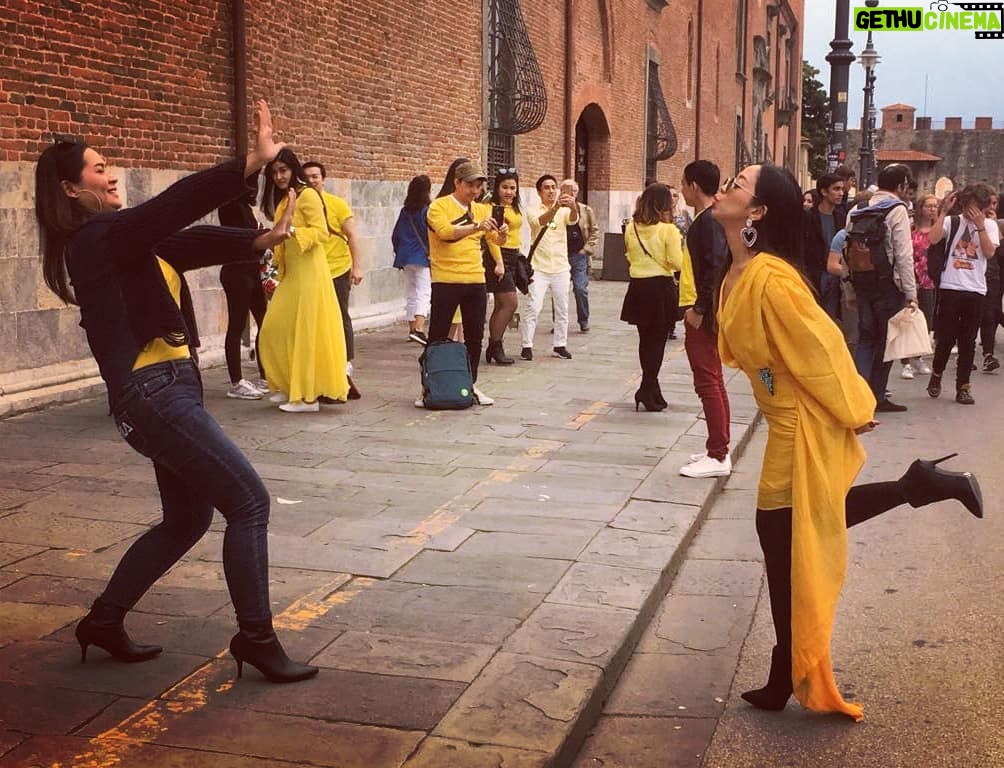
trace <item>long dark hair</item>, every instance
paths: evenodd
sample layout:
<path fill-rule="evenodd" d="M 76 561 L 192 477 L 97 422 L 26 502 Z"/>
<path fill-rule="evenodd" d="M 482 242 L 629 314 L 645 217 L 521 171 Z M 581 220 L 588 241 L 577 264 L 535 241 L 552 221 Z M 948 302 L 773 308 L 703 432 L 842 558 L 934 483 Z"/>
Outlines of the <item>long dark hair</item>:
<path fill-rule="evenodd" d="M 42 254 L 42 270 L 46 285 L 65 302 L 75 305 L 76 299 L 70 287 L 65 265 L 65 248 L 71 236 L 91 214 L 78 202 L 65 194 L 62 185 L 63 180 L 79 184 L 85 164 L 83 156 L 87 146 L 84 142 L 59 141 L 41 153 L 36 166 L 35 179 L 35 211 L 39 223 Z"/>
<path fill-rule="evenodd" d="M 673 215 L 673 199 L 671 190 L 667 185 L 656 182 L 646 186 L 637 201 L 632 218 L 636 224 L 651 225 L 663 222 L 672 221 Z"/>
<path fill-rule="evenodd" d="M 803 249 L 803 221 L 802 194 L 799 184 L 789 170 L 773 165 L 762 165 L 754 193 L 755 197 L 766 209 L 766 214 L 753 224 L 757 232 L 756 249 L 761 252 L 768 252 L 785 260 L 805 275 L 805 267 Z"/>
<path fill-rule="evenodd" d="M 453 193 L 455 190 L 455 176 L 457 167 L 463 163 L 471 162 L 467 158 L 457 157 L 451 164 L 448 169 L 442 186 L 436 196 L 437 199 Z"/>
<path fill-rule="evenodd" d="M 292 173 L 290 186 L 299 193 L 302 188 L 307 186 L 305 175 L 301 163 L 293 151 L 286 147 L 281 150 L 274 160 L 267 164 L 264 170 L 265 180 L 262 203 L 262 209 L 268 218 L 274 220 L 276 207 L 289 191 L 281 191 L 275 184 L 272 172 L 275 162 L 282 162 L 290 168 Z"/>
<path fill-rule="evenodd" d="M 502 204 L 500 192 L 500 184 L 504 181 L 512 179 L 516 181 L 516 194 L 513 199 L 512 204 L 513 210 L 521 213 L 519 187 L 519 177 L 516 169 L 503 169 L 498 172 L 494 180 L 491 198 L 491 203 L 498 205 Z"/>
<path fill-rule="evenodd" d="M 414 176 L 409 183 L 403 207 L 410 212 L 415 212 L 419 211 L 430 203 L 431 199 L 431 181 L 429 176 L 423 174 Z"/>

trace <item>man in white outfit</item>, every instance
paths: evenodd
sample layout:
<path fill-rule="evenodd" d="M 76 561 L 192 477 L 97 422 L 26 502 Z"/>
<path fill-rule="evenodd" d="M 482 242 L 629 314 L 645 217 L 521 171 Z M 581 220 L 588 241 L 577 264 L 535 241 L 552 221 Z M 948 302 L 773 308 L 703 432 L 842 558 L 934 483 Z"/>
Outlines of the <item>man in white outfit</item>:
<path fill-rule="evenodd" d="M 565 359 L 572 357 L 567 348 L 568 314 L 570 282 L 570 266 L 567 247 L 567 226 L 578 223 L 579 217 L 575 196 L 563 188 L 560 195 L 557 181 L 553 175 L 545 174 L 536 181 L 536 188 L 542 202 L 529 212 L 529 221 L 533 242 L 543 230 L 532 256 L 533 280 L 529 287 L 529 310 L 522 324 L 522 360 L 533 360 L 533 342 L 538 316 L 544 304 L 545 295 L 550 287 L 555 313 L 553 347 L 553 356 Z"/>

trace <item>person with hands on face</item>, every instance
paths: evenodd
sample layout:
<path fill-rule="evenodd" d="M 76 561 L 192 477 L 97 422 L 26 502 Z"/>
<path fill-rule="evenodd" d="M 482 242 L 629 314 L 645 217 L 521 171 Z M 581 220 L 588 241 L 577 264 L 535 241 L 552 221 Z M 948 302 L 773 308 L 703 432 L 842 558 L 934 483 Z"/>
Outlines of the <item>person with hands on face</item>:
<path fill-rule="evenodd" d="M 546 294 L 550 289 L 555 311 L 553 345 L 553 356 L 564 359 L 572 359 L 567 347 L 569 293 L 571 282 L 571 267 L 568 257 L 567 226 L 579 223 L 578 205 L 570 187 L 560 189 L 556 177 L 545 173 L 535 183 L 541 203 L 529 213 L 531 235 L 537 245 L 532 254 L 531 264 L 534 271 L 534 279 L 529 288 L 529 309 L 522 323 L 522 344 L 521 357 L 525 360 L 533 360 L 533 343 L 538 317 L 543 307 Z"/>
<path fill-rule="evenodd" d="M 483 338 L 487 303 L 485 266 L 482 254 L 482 238 L 492 237 L 497 245 L 505 243 L 509 233 L 508 224 L 499 225 L 491 218 L 491 206 L 477 202 L 481 195 L 487 178 L 476 163 L 458 157 L 448 172 L 443 194 L 430 204 L 427 215 L 432 285 L 428 343 L 447 340 L 454 314 L 460 308 L 464 338 L 474 383 L 473 392 L 476 401 L 485 407 L 495 402 L 476 386 Z M 493 275 L 501 279 L 505 273 L 501 252 L 497 251 Z M 422 408 L 421 398 L 414 405 Z M 452 191 L 447 190 L 452 181 Z"/>
<path fill-rule="evenodd" d="M 987 291 L 986 271 L 988 258 L 992 257 L 1001 240 L 992 205 L 993 189 L 982 183 L 967 186 L 957 196 L 954 192 L 943 200 L 929 234 L 930 243 L 934 245 L 946 239 L 952 233 L 951 242 L 945 242 L 946 255 L 945 266 L 940 278 L 935 321 L 935 352 L 927 392 L 933 398 L 940 396 L 943 376 L 953 345 L 958 347 L 956 378 L 956 402 L 968 405 L 974 404 L 970 381 L 976 341 Z M 945 218 L 957 200 L 963 215 Z"/>
<path fill-rule="evenodd" d="M 724 229 L 729 249 L 729 265 L 720 286 L 719 347 L 723 363 L 741 369 L 749 378 L 757 404 L 768 425 L 768 436 L 757 496 L 756 529 L 764 555 L 775 640 L 767 685 L 741 694 L 751 705 L 764 710 L 783 710 L 792 694 L 810 711 L 840 713 L 860 721 L 862 706 L 844 701 L 833 677 L 830 647 L 834 616 L 847 565 L 847 529 L 905 503 L 917 507 L 941 500 L 958 499 L 977 518 L 984 514 L 979 484 L 971 474 L 942 471 L 937 465 L 946 459 L 914 461 L 900 480 L 851 486 L 866 458 L 858 436 L 876 429 L 874 396 L 866 381 L 857 373 L 839 329 L 819 305 L 802 271 L 801 192 L 791 172 L 771 165 L 752 165 L 724 183 L 714 202 L 713 213 Z"/>
<path fill-rule="evenodd" d="M 79 305 L 82 326 L 107 387 L 111 412 L 120 434 L 134 449 L 152 461 L 160 494 L 163 519 L 130 544 L 105 588 L 74 631 L 84 662 L 90 645 L 100 647 L 121 662 L 143 662 L 161 654 L 162 647 L 133 642 L 124 627 L 125 616 L 143 596 L 209 529 L 216 508 L 226 520 L 222 566 L 240 630 L 229 643 L 241 677 L 243 662 L 251 663 L 273 682 L 295 682 L 317 674 L 318 668 L 290 661 L 274 632 L 269 594 L 267 533 L 270 495 L 253 466 L 204 407 L 201 376 L 188 347 L 192 307 L 182 275 L 185 270 L 224 263 L 257 261 L 258 252 L 285 243 L 293 236 L 292 215 L 280 216 L 271 232 L 190 225 L 232 199 L 246 195 L 245 181 L 277 156 L 283 145 L 275 141 L 270 111 L 263 100 L 256 104 L 257 137 L 248 155 L 186 177 L 138 207 L 123 210 L 116 179 L 104 157 L 82 142 L 60 140 L 40 154 L 36 171 L 36 211 L 42 237 L 43 273 L 47 284 L 62 300 Z"/>

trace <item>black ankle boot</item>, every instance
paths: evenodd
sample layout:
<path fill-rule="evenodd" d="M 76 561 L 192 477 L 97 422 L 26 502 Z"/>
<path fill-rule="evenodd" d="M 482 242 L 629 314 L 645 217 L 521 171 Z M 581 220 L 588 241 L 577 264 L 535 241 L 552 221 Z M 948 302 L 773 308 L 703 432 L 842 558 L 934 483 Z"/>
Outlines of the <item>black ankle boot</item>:
<path fill-rule="evenodd" d="M 983 502 L 980 486 L 975 477 L 969 472 L 957 472 L 940 469 L 937 465 L 958 455 L 954 453 L 936 460 L 915 460 L 899 481 L 906 501 L 914 508 L 935 502 L 950 499 L 957 499 L 977 518 L 983 518 Z"/>
<path fill-rule="evenodd" d="M 486 350 L 486 363 L 494 363 L 500 365 L 510 365 L 514 364 L 514 359 L 506 356 L 504 352 L 502 339 L 497 341 L 489 341 Z"/>
<path fill-rule="evenodd" d="M 780 646 L 774 646 L 771 658 L 771 665 L 767 685 L 762 688 L 748 691 L 741 694 L 743 699 L 760 709 L 774 711 L 783 710 L 793 692 L 790 651 Z"/>
<path fill-rule="evenodd" d="M 634 395 L 635 411 L 637 412 L 640 405 L 644 406 L 646 411 L 661 411 L 667 406 L 659 401 L 655 395 L 651 385 L 643 382 Z"/>
<path fill-rule="evenodd" d="M 273 630 L 270 621 L 266 625 L 243 628 L 230 641 L 230 651 L 237 664 L 238 678 L 242 677 L 244 661 L 260 671 L 269 681 L 277 683 L 287 683 L 300 681 L 316 676 L 319 668 L 292 661 L 286 654 Z"/>
<path fill-rule="evenodd" d="M 133 642 L 126 632 L 123 625 L 126 610 L 110 604 L 98 598 L 94 603 L 90 612 L 76 626 L 75 635 L 81 649 L 81 663 L 85 663 L 88 646 L 94 645 L 103 649 L 115 659 L 125 662 L 142 662 L 153 658 L 162 652 L 162 647 L 155 645 L 142 645 Z"/>

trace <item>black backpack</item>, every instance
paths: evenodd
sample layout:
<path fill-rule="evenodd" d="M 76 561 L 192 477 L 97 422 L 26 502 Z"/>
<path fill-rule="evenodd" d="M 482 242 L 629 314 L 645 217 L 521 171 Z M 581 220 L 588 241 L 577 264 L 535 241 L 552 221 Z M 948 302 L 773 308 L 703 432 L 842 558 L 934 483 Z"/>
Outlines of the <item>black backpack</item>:
<path fill-rule="evenodd" d="M 945 219 L 947 223 L 947 229 L 944 237 L 937 243 L 929 246 L 927 254 L 927 269 L 928 275 L 936 287 L 940 287 L 940 279 L 946 267 L 948 258 L 948 252 L 961 226 L 961 216 L 950 216 Z"/>
<path fill-rule="evenodd" d="M 873 273 L 877 279 L 892 278 L 893 268 L 887 248 L 888 228 L 885 221 L 889 213 L 901 205 L 905 207 L 905 203 L 899 202 L 889 207 L 877 210 L 867 209 L 850 213 L 850 225 L 847 230 L 844 255 L 845 261 L 852 276 L 868 273 Z"/>
<path fill-rule="evenodd" d="M 429 342 L 420 358 L 423 407 L 432 410 L 460 410 L 472 407 L 474 403 L 472 373 L 465 345 L 451 340 Z"/>

